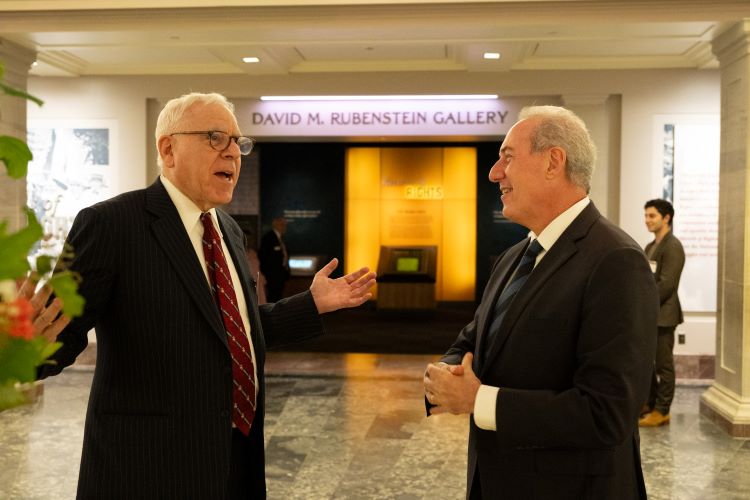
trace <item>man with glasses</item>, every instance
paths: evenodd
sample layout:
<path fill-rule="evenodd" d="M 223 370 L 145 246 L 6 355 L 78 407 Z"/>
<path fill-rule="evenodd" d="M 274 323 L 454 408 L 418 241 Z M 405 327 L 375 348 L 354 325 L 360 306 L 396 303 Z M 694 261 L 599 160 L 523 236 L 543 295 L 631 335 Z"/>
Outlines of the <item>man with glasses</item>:
<path fill-rule="evenodd" d="M 304 340 L 324 333 L 318 314 L 359 305 L 369 298 L 375 275 L 364 268 L 334 281 L 328 277 L 338 264 L 335 258 L 315 276 L 310 290 L 275 303 L 258 306 L 255 287 L 245 260 L 242 229 L 225 213 L 215 207 L 229 203 L 240 173 L 241 155 L 250 154 L 254 142 L 241 134 L 231 105 L 222 95 L 194 93 L 169 101 L 157 120 L 156 137 L 161 175 L 150 187 L 124 194 L 80 211 L 67 238 L 75 254 L 70 266 L 83 277 L 79 290 L 86 300 L 85 314 L 71 322 L 57 337 L 64 345 L 53 357 L 55 364 L 42 367 L 40 377 L 54 375 L 71 364 L 87 344 L 87 331 L 96 327 L 98 355 L 87 413 L 77 498 L 148 498 L 171 499 L 200 498 L 265 498 L 263 417 L 265 396 L 263 370 L 266 346 Z"/>

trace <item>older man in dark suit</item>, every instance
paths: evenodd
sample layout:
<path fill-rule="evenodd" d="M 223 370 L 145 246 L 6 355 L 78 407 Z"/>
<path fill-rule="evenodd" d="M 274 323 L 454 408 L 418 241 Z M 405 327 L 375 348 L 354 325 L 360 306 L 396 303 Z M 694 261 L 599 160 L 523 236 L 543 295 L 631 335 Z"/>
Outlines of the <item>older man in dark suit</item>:
<path fill-rule="evenodd" d="M 316 275 L 309 291 L 273 304 L 257 305 L 256 286 L 247 268 L 241 228 L 225 213 L 215 207 L 230 202 L 240 171 L 240 156 L 251 152 L 253 141 L 241 135 L 231 104 L 219 94 L 189 94 L 168 102 L 157 120 L 156 138 L 162 175 L 148 188 L 123 194 L 80 211 L 67 238 L 76 253 L 71 267 L 82 276 L 80 292 L 87 300 L 84 314 L 70 323 L 58 337 L 64 346 L 52 357 L 57 364 L 43 366 L 40 377 L 57 374 L 86 347 L 88 329 L 96 328 L 98 357 L 88 406 L 78 486 L 78 499 L 209 499 L 265 498 L 263 415 L 265 392 L 263 370 L 266 347 L 310 338 L 324 333 L 318 314 L 360 304 L 369 298 L 375 275 L 365 268 L 333 281 L 328 277 L 337 264 L 335 259 Z"/>
<path fill-rule="evenodd" d="M 587 196 L 595 158 L 595 149 L 584 123 L 567 109 L 549 106 L 525 108 L 501 145 L 499 159 L 490 170 L 489 179 L 499 184 L 504 216 L 531 229 L 529 238 L 505 251 L 497 260 L 473 322 L 465 327 L 440 363 L 428 365 L 423 383 L 429 413 L 471 413 L 470 425 L 467 498 L 580 499 L 624 499 L 647 498 L 640 463 L 637 418 L 648 389 L 657 311 L 656 287 L 644 254 L 631 237 L 602 217 Z"/>

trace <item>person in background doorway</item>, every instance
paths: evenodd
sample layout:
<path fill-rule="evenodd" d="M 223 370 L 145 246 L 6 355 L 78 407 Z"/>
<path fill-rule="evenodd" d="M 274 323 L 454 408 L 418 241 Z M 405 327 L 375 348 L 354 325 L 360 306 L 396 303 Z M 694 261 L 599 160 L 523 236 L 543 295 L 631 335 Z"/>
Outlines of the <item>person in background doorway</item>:
<path fill-rule="evenodd" d="M 335 258 L 316 274 L 308 291 L 271 304 L 259 305 L 244 252 L 242 228 L 225 212 L 215 207 L 230 203 L 241 170 L 241 156 L 251 153 L 253 140 L 241 134 L 232 104 L 221 94 L 193 93 L 168 101 L 157 120 L 155 135 L 161 174 L 148 188 L 124 193 L 78 212 L 67 239 L 75 254 L 69 268 L 81 276 L 79 292 L 86 300 L 84 312 L 64 328 L 57 338 L 63 345 L 39 371 L 39 378 L 55 375 L 74 362 L 87 345 L 87 331 L 96 328 L 97 358 L 86 417 L 77 494 L 77 499 L 266 499 L 264 440 L 265 381 L 264 367 L 266 347 L 309 339 L 324 333 L 319 314 L 362 304 L 369 298 L 375 275 L 364 268 L 335 280 L 328 277 L 338 264 Z"/>
<path fill-rule="evenodd" d="M 673 234 L 672 227 L 674 216 L 674 208 L 669 201 L 662 199 L 653 199 L 645 203 L 645 223 L 649 232 L 654 233 L 654 240 L 647 244 L 644 250 L 647 256 L 658 287 L 660 306 L 658 320 L 657 346 L 650 393 L 649 398 L 643 409 L 639 424 L 643 427 L 652 427 L 670 424 L 670 409 L 675 389 L 675 370 L 673 352 L 676 325 L 683 323 L 683 314 L 678 295 L 679 282 L 685 261 L 685 255 L 682 244 Z"/>
<path fill-rule="evenodd" d="M 428 413 L 470 414 L 467 499 L 643 499 L 647 498 L 641 465 L 637 422 L 640 409 L 647 395 L 655 345 L 653 339 L 657 315 L 657 290 L 646 259 L 638 243 L 600 214 L 588 196 L 595 159 L 595 147 L 583 121 L 567 109 L 553 106 L 525 107 L 501 145 L 498 161 L 490 168 L 489 180 L 498 184 L 504 216 L 530 229 L 529 237 L 503 253 L 496 262 L 473 321 L 465 327 L 439 363 L 429 364 L 424 377 L 425 397 Z"/>
<path fill-rule="evenodd" d="M 284 241 L 284 234 L 286 233 L 288 222 L 284 217 L 275 217 L 272 222 L 272 228 L 262 238 L 259 252 L 260 266 L 261 273 L 264 275 L 267 281 L 267 298 L 271 303 L 283 298 L 284 286 L 290 275 L 289 264 L 289 257 Z"/>
<path fill-rule="evenodd" d="M 256 248 L 252 244 L 250 236 L 246 232 L 244 236 L 245 250 L 248 264 L 252 279 L 255 280 L 258 300 L 259 305 L 267 303 L 266 290 L 267 283 L 264 276 L 260 271 L 260 262 Z"/>

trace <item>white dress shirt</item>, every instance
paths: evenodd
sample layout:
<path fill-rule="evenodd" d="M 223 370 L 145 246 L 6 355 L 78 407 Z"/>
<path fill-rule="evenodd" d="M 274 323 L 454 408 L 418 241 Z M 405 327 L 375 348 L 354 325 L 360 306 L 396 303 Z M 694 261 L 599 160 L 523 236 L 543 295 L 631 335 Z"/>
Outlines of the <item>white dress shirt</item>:
<path fill-rule="evenodd" d="M 185 195 L 165 177 L 161 174 L 160 179 L 175 206 L 184 225 L 203 270 L 210 289 L 210 282 L 202 242 L 204 230 L 200 217 L 202 212 L 191 199 Z M 209 210 L 215 228 L 221 239 L 221 246 L 228 265 L 243 324 L 251 350 L 254 372 L 254 384 L 257 396 L 258 387 L 257 380 L 257 366 L 253 344 L 250 334 L 250 324 L 247 303 L 239 277 L 223 236 L 216 214 L 216 210 L 213 208 Z"/>

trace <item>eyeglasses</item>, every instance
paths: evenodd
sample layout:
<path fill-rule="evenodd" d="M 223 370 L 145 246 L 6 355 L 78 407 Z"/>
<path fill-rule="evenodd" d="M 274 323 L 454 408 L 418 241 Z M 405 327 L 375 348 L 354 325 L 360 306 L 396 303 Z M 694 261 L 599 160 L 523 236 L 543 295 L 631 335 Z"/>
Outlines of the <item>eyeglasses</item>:
<path fill-rule="evenodd" d="M 208 138 L 211 146 L 214 150 L 222 152 L 228 148 L 232 140 L 234 140 L 238 146 L 242 155 L 248 155 L 252 150 L 255 143 L 254 139 L 244 136 L 232 136 L 220 131 L 188 131 L 184 132 L 178 132 L 169 134 L 169 136 L 178 135 L 206 135 Z"/>

